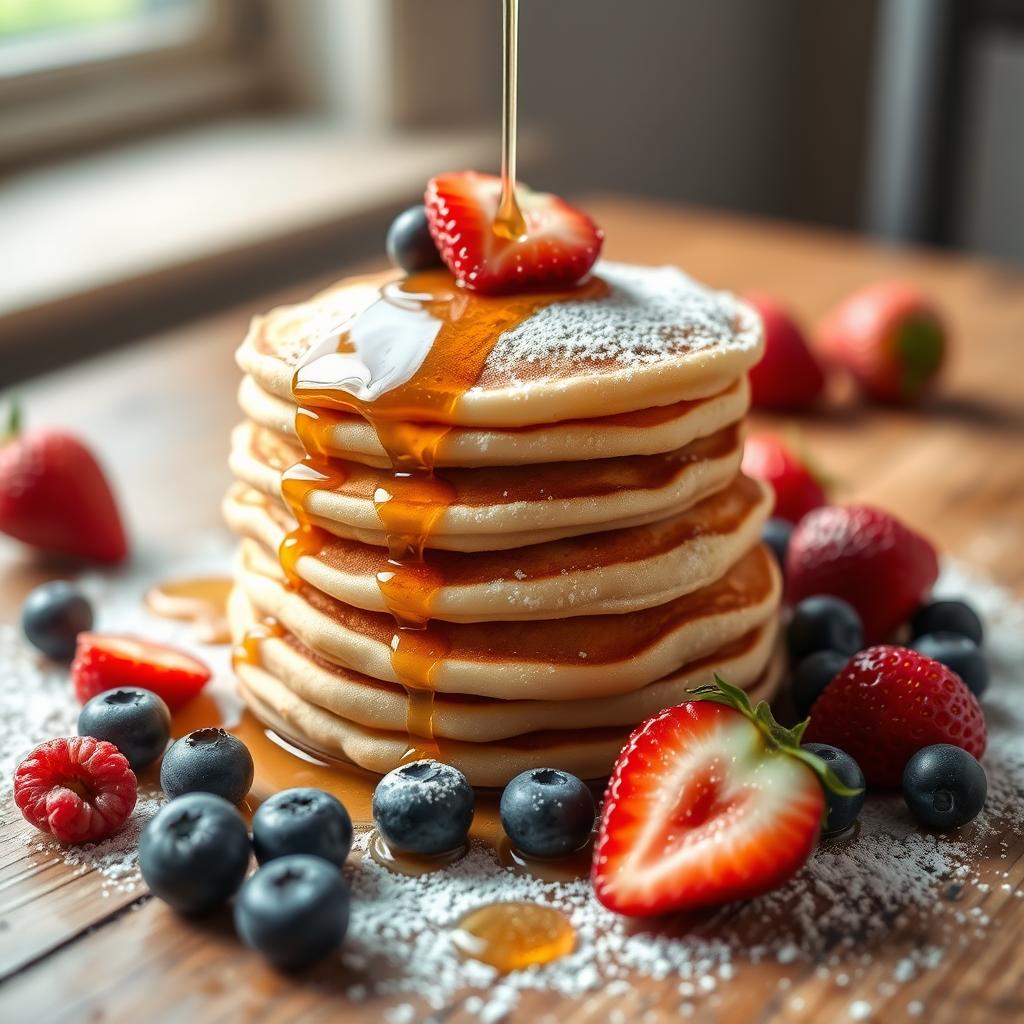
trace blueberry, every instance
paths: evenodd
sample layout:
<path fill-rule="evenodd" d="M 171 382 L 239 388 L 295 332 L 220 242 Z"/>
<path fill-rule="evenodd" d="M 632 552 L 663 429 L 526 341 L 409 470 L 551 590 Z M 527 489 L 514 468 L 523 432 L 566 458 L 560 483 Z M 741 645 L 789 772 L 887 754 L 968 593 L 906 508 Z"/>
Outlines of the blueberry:
<path fill-rule="evenodd" d="M 464 843 L 474 814 L 474 792 L 465 776 L 454 767 L 432 760 L 420 760 L 396 768 L 381 779 L 373 794 L 372 811 L 377 830 L 392 848 L 408 853 L 426 855 L 436 855 L 456 849 Z"/>
<path fill-rule="evenodd" d="M 165 793 L 172 798 L 189 792 L 206 792 L 216 794 L 234 804 L 240 803 L 252 785 L 254 771 L 253 760 L 246 746 L 238 739 L 221 728 L 203 728 L 190 733 L 175 742 L 166 752 L 161 766 L 160 783 Z"/>
<path fill-rule="evenodd" d="M 500 802 L 500 816 L 503 827 L 514 847 L 529 856 L 547 858 L 566 856 L 585 844 L 593 829 L 596 811 L 593 793 L 577 776 L 555 769 L 532 769 L 522 773 L 510 781 L 503 791 Z"/>
<path fill-rule="evenodd" d="M 903 796 L 912 814 L 925 826 L 939 831 L 954 829 L 968 823 L 976 817 L 984 805 L 987 792 L 987 778 L 984 769 L 972 755 L 958 747 L 948 744 L 935 744 L 917 751 L 908 761 L 904 769 L 902 780 Z"/>
<path fill-rule="evenodd" d="M 426 210 L 423 203 L 406 209 L 395 218 L 389 227 L 386 239 L 386 251 L 391 262 L 408 273 L 440 267 L 443 265 L 439 252 L 429 231 Z"/>
<path fill-rule="evenodd" d="M 276 859 L 256 871 L 243 886 L 234 906 L 235 927 L 243 943 L 261 953 L 280 969 L 295 969 L 313 964 L 337 949 L 345 937 L 349 920 L 350 902 L 348 888 L 339 870 L 330 862 L 315 856 L 293 854 Z"/>
<path fill-rule="evenodd" d="M 795 526 L 786 520 L 774 517 L 767 520 L 762 529 L 761 539 L 772 551 L 778 563 L 780 569 L 784 570 L 790 540 Z"/>
<path fill-rule="evenodd" d="M 59 580 L 40 585 L 30 592 L 22 607 L 22 626 L 28 641 L 50 659 L 61 662 L 70 662 L 74 657 L 77 637 L 79 633 L 90 630 L 93 624 L 93 611 L 90 602 L 74 585 L 67 581 Z"/>
<path fill-rule="evenodd" d="M 981 696 L 988 687 L 989 679 L 989 670 L 987 660 L 984 654 L 974 641 L 963 635 L 949 632 L 939 632 L 919 636 L 911 644 L 913 649 L 941 663 L 956 672 L 975 696 Z"/>
<path fill-rule="evenodd" d="M 157 695 L 148 690 L 130 687 L 121 687 L 100 693 L 85 704 L 78 717 L 78 734 L 108 741 L 114 744 L 127 759 L 132 769 L 137 772 L 156 761 L 165 750 L 170 737 L 171 721 L 170 711 L 164 701 Z"/>
<path fill-rule="evenodd" d="M 314 788 L 293 788 L 275 794 L 261 804 L 254 815 L 252 825 L 254 851 L 260 864 L 291 854 L 304 854 L 320 857 L 342 867 L 351 849 L 353 831 L 350 817 L 344 806 L 332 795 Z"/>
<path fill-rule="evenodd" d="M 849 660 L 846 655 L 833 651 L 826 650 L 816 652 L 800 661 L 793 673 L 791 692 L 796 709 L 802 718 L 809 714 L 814 703 L 828 685 Z"/>
<path fill-rule="evenodd" d="M 817 595 L 803 600 L 795 607 L 787 629 L 787 644 L 792 662 L 797 663 L 809 655 L 822 650 L 830 650 L 851 656 L 863 647 L 863 629 L 859 615 L 853 607 L 842 599 L 828 595 Z"/>
<path fill-rule="evenodd" d="M 825 792 L 827 812 L 824 831 L 826 835 L 838 834 L 850 826 L 857 818 L 865 802 L 865 778 L 859 765 L 849 754 L 833 746 L 816 743 L 803 744 L 804 749 L 816 755 L 827 764 L 845 786 L 863 791 L 855 796 L 841 796 L 833 793 L 826 788 Z"/>
<path fill-rule="evenodd" d="M 983 641 L 983 625 L 977 613 L 964 602 L 956 600 L 943 600 L 924 605 L 915 613 L 911 620 L 912 633 L 914 638 L 933 633 L 955 633 L 969 638 L 979 647 Z"/>
<path fill-rule="evenodd" d="M 173 800 L 161 809 L 145 826 L 139 846 L 139 862 L 142 876 L 153 893 L 181 914 L 200 914 L 208 912 L 225 903 L 241 886 L 247 870 L 251 851 L 245 823 L 237 809 L 220 797 L 205 793 L 193 793 Z"/>

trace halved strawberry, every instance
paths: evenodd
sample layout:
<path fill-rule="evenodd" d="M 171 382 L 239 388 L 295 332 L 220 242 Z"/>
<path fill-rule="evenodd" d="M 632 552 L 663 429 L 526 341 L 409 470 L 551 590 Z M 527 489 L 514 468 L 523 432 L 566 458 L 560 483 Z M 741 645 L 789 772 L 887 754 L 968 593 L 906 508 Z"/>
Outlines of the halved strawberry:
<path fill-rule="evenodd" d="M 587 215 L 552 194 L 534 192 L 521 184 L 516 187 L 516 197 L 526 225 L 525 235 L 511 239 L 495 230 L 502 181 L 496 176 L 470 171 L 441 174 L 428 183 L 425 200 L 431 235 L 446 265 L 460 283 L 473 290 L 490 293 L 564 288 L 579 281 L 588 273 L 600 254 L 604 234 Z"/>
<path fill-rule="evenodd" d="M 819 758 L 799 747 L 805 723 L 789 731 L 777 725 L 764 701 L 754 709 L 743 692 L 720 681 L 694 691 L 694 700 L 661 712 L 637 728 L 620 755 L 606 792 L 602 821 L 594 855 L 592 879 L 597 899 L 612 911 L 634 916 L 646 916 L 752 898 L 785 882 L 806 862 L 818 838 L 825 811 L 824 784 L 839 795 L 854 795 Z"/>
<path fill-rule="evenodd" d="M 75 659 L 71 667 L 71 676 L 77 697 L 83 704 L 101 692 L 123 686 L 132 686 L 146 689 L 160 696 L 173 712 L 197 696 L 211 677 L 211 671 L 203 662 L 176 648 L 122 635 L 106 635 L 84 632 L 78 635 Z"/>

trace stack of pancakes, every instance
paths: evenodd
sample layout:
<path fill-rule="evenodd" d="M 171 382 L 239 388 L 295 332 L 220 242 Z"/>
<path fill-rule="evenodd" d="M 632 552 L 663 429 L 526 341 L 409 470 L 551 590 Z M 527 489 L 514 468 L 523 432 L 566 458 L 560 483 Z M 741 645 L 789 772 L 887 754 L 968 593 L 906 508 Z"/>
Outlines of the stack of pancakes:
<path fill-rule="evenodd" d="M 430 466 L 447 495 L 440 507 L 422 510 L 422 564 L 406 568 L 408 585 L 429 588 L 429 632 L 439 653 L 429 667 L 429 725 L 437 756 L 459 767 L 476 786 L 500 786 L 526 767 L 557 766 L 589 779 L 606 775 L 633 726 L 719 674 L 757 698 L 773 693 L 779 671 L 775 651 L 780 580 L 771 555 L 758 541 L 771 497 L 762 485 L 739 474 L 744 420 L 749 401 L 746 372 L 761 355 L 760 321 L 745 306 L 673 270 L 603 263 L 596 268 L 602 287 L 585 297 L 543 302 L 485 342 L 470 384 L 444 405 L 442 422 L 430 427 Z M 232 435 L 231 467 L 237 479 L 224 503 L 229 526 L 242 538 L 230 617 L 245 654 L 235 659 L 240 685 L 251 710 L 294 745 L 383 774 L 410 754 L 410 714 L 416 695 L 397 655 L 395 605 L 381 584 L 395 564 L 393 539 L 379 504 L 394 486 L 395 436 L 420 437 L 413 421 L 390 425 L 386 437 L 371 417 L 320 408 L 315 453 L 296 415 L 311 414 L 296 388 L 310 351 L 372 316 L 381 353 L 402 321 L 380 317 L 384 278 L 352 279 L 314 298 L 255 319 L 237 360 L 245 373 L 238 400 L 247 419 Z M 385 387 L 419 387 L 444 342 L 453 366 L 497 300 L 453 293 L 434 352 L 403 353 L 406 377 Z M 282 499 L 282 476 L 315 458 L 317 468 L 297 505 Z M 279 554 L 286 539 L 305 529 L 306 542 L 285 568 Z M 354 390 L 372 391 L 373 356 L 354 348 L 368 368 Z M 438 406 L 424 405 L 424 418 L 439 419 Z"/>

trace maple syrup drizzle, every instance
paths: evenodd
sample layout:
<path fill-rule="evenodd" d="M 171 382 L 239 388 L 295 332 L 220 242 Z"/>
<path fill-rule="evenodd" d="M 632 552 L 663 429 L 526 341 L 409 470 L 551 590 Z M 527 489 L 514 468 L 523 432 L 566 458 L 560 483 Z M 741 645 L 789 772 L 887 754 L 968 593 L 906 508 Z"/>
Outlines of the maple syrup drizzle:
<path fill-rule="evenodd" d="M 163 581 L 150 589 L 145 596 L 144 604 L 151 613 L 164 618 L 192 622 L 198 640 L 203 643 L 216 644 L 227 644 L 230 640 L 230 630 L 227 618 L 227 604 L 233 581 L 226 577 L 191 577 Z"/>
<path fill-rule="evenodd" d="M 591 872 L 593 856 L 593 842 L 589 841 L 580 849 L 563 857 L 553 858 L 538 858 L 527 855 L 513 847 L 507 837 L 503 835 L 497 844 L 496 851 L 499 862 L 516 873 L 529 875 L 547 882 L 567 882 L 587 878 Z"/>
<path fill-rule="evenodd" d="M 260 645 L 263 640 L 284 636 L 284 630 L 280 623 L 272 617 L 266 617 L 261 621 L 248 628 L 234 650 L 232 656 L 233 665 L 245 664 L 256 666 L 260 665 Z"/>
<path fill-rule="evenodd" d="M 292 389 L 297 406 L 296 427 L 306 458 L 283 474 L 282 492 L 299 525 L 280 546 L 281 565 L 293 585 L 298 582 L 297 562 L 304 555 L 316 555 L 323 547 L 326 532 L 312 521 L 308 506 L 311 493 L 318 489 L 336 490 L 345 483 L 344 463 L 330 456 L 331 413 L 355 413 L 370 422 L 393 467 L 372 498 L 388 545 L 388 565 L 376 577 L 385 604 L 396 623 L 390 646 L 393 671 L 408 693 L 407 731 L 411 742 L 405 760 L 440 754 L 432 726 L 434 675 L 450 649 L 445 629 L 430 620 L 433 603 L 445 580 L 425 550 L 440 521 L 458 497 L 452 484 L 434 470 L 438 449 L 453 425 L 453 414 L 463 394 L 478 382 L 488 355 L 499 336 L 551 302 L 604 295 L 607 287 L 596 278 L 572 290 L 557 293 L 487 297 L 459 288 L 447 271 L 429 271 L 384 284 L 376 301 L 313 346 L 294 374 Z"/>
<path fill-rule="evenodd" d="M 504 902 L 487 905 L 470 912 L 459 920 L 452 937 L 454 945 L 466 956 L 490 965 L 503 973 L 551 962 L 572 952 L 576 941 L 576 932 L 568 917 L 557 908 L 537 903 L 519 902 Z"/>
<path fill-rule="evenodd" d="M 460 860 L 468 850 L 468 844 L 464 844 L 457 849 L 436 855 L 412 855 L 393 849 L 378 832 L 374 831 L 369 839 L 367 848 L 370 856 L 377 863 L 393 872 L 413 876 L 418 876 L 441 870 Z"/>
<path fill-rule="evenodd" d="M 344 465 L 330 457 L 331 436 L 338 412 L 359 414 L 372 426 L 391 463 L 391 475 L 372 497 L 388 546 L 388 567 L 377 574 L 378 588 L 396 623 L 390 646 L 393 671 L 408 693 L 407 731 L 410 744 L 403 760 L 440 756 L 432 725 L 434 676 L 451 648 L 444 629 L 431 624 L 432 605 L 445 580 L 425 552 L 439 523 L 458 497 L 452 484 L 434 471 L 439 447 L 452 427 L 454 411 L 464 393 L 477 383 L 496 338 L 546 305 L 561 299 L 595 297 L 608 291 L 597 278 L 564 293 L 489 298 L 457 286 L 447 271 L 428 271 L 385 283 L 375 301 L 314 344 L 295 372 L 291 387 L 297 408 L 295 429 L 306 457 L 283 474 L 282 494 L 299 525 L 282 542 L 279 554 L 283 570 L 292 587 L 299 585 L 298 560 L 322 551 L 326 534 L 311 518 L 307 504 L 313 490 L 341 488 L 345 481 Z M 518 0 L 504 0 L 502 186 L 493 231 L 508 239 L 523 239 L 528 229 L 516 198 Z"/>

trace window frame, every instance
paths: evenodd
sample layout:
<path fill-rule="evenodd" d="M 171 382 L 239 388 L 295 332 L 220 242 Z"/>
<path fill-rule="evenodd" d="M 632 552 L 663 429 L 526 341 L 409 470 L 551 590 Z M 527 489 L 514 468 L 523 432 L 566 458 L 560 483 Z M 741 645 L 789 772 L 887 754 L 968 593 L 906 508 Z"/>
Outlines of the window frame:
<path fill-rule="evenodd" d="M 202 0 L 207 8 L 202 30 L 197 36 L 160 46 L 0 78 L 0 166 L 16 165 L 116 141 L 124 137 L 240 106 L 269 91 L 271 69 L 259 57 L 259 35 L 253 30 L 262 14 L 262 3 L 243 0 Z"/>

